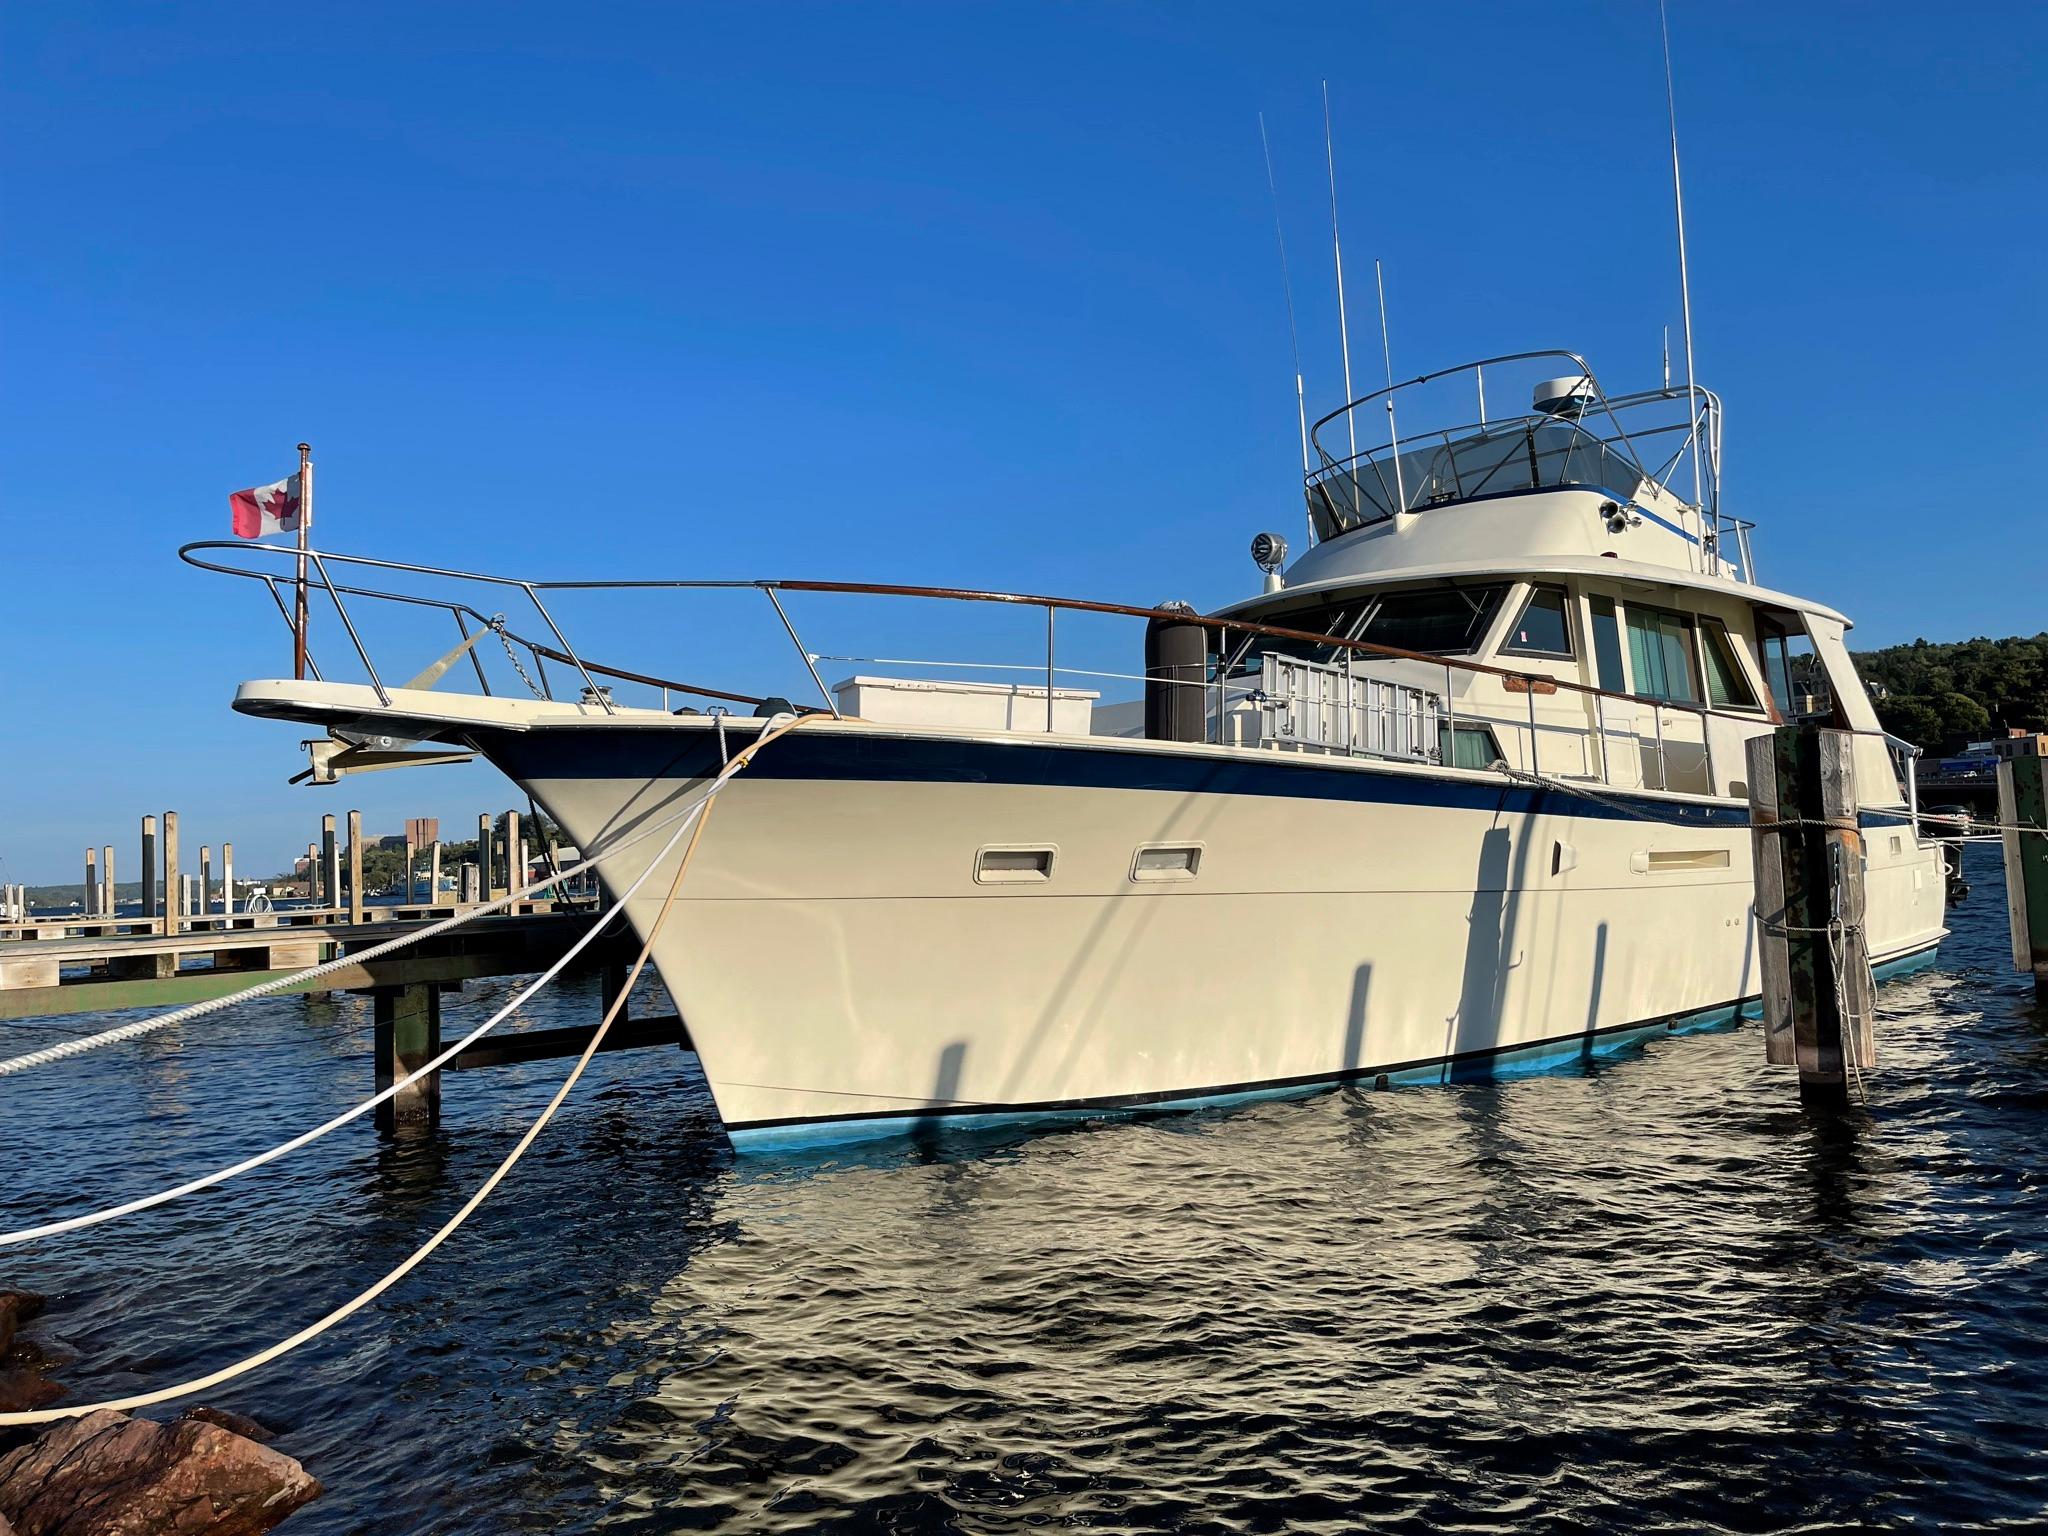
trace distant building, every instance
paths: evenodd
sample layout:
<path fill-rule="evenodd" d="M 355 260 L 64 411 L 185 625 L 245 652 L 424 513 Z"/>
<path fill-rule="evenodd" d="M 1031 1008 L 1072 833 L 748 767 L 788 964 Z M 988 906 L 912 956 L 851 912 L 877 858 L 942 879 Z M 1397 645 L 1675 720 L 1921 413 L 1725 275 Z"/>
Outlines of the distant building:
<path fill-rule="evenodd" d="M 1979 758 L 2001 759 L 2025 756 L 2048 755 L 2048 733 L 2037 733 L 2015 728 L 2009 730 L 2005 737 L 1969 743 L 1966 749 L 1967 756 Z"/>
<path fill-rule="evenodd" d="M 413 846 L 422 848 L 440 840 L 438 818 L 422 817 L 408 819 L 405 824 L 405 838 L 411 842 Z"/>

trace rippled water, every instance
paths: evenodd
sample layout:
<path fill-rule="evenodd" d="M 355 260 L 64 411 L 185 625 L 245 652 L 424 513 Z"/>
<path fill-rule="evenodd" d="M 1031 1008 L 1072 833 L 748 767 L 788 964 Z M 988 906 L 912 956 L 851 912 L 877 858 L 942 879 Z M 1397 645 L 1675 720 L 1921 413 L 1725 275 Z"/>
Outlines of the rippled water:
<path fill-rule="evenodd" d="M 1757 1027 L 1668 1041 L 1578 1070 L 1464 1086 L 1345 1091 L 1242 1109 L 736 1162 L 688 1054 L 660 1049 L 605 1056 L 494 1200 L 409 1282 L 299 1355 L 208 1398 L 270 1422 L 331 1491 L 286 1525 L 291 1533 L 742 1530 L 1007 1531 L 1051 1525 L 1113 1531 L 2040 1529 L 2047 1506 L 2048 1025 L 2008 963 L 1995 848 L 1970 851 L 1976 885 L 1938 970 L 1887 987 L 1869 1112 L 1834 1122 L 1801 1112 L 1794 1077 L 1764 1066 Z M 368 1283 L 448 1215 L 514 1141 L 567 1065 L 546 1063 L 451 1076 L 438 1140 L 393 1150 L 358 1124 L 273 1169 L 128 1222 L 0 1254 L 0 1281 L 46 1290 L 81 1399 L 186 1377 L 272 1341 Z M 6 1224 L 130 1196 L 266 1146 L 369 1091 L 367 1002 L 282 1000 L 0 1084 L 0 1217 Z M 592 983 L 535 1010 L 539 1024 L 595 1017 Z M 474 984 L 458 1016 L 509 988 Z M 9 1049 L 48 1031 L 0 1025 Z"/>

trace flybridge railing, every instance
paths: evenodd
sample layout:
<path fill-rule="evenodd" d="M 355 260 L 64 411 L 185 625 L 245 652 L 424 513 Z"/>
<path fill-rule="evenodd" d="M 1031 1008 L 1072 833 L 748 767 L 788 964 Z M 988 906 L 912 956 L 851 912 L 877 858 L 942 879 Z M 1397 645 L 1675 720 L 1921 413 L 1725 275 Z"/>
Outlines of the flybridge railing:
<path fill-rule="evenodd" d="M 407 686 L 429 687 L 466 653 L 485 694 L 494 692 L 475 649 L 486 633 L 495 634 L 531 692 L 540 699 L 556 699 L 549 661 L 571 668 L 583 687 L 578 703 L 610 716 L 619 710 L 602 678 L 663 690 L 715 701 L 761 707 L 771 700 L 603 663 L 579 654 L 545 604 L 543 592 L 759 591 L 769 603 L 828 712 L 838 717 L 841 709 L 816 668 L 825 655 L 806 648 L 782 599 L 792 593 L 901 597 L 1003 605 L 1043 610 L 1046 640 L 1044 665 L 1047 732 L 1053 731 L 1058 676 L 1064 672 L 1161 681 L 1141 674 L 1103 674 L 1059 666 L 1055 643 L 1059 613 L 1111 615 L 1197 626 L 1215 634 L 1212 676 L 1180 684 L 1209 690 L 1212 738 L 1226 744 L 1230 695 L 1252 691 L 1230 685 L 1223 662 L 1234 643 L 1254 637 L 1303 644 L 1328 651 L 1334 663 L 1348 657 L 1417 664 L 1442 671 L 1441 696 L 1394 679 L 1428 703 L 1405 697 L 1378 701 L 1374 708 L 1416 720 L 1435 713 L 1449 742 L 1463 725 L 1526 733 L 1528 769 L 1539 772 L 1545 759 L 1540 744 L 1574 728 L 1556 718 L 1540 719 L 1536 700 L 1562 693 L 1585 697 L 1591 720 L 1575 734 L 1598 745 L 1597 760 L 1572 776 L 1616 784 L 1608 757 L 1618 732 L 1658 767 L 1658 783 L 1633 786 L 1673 790 L 1672 748 L 1703 754 L 1705 793 L 1718 793 L 1712 722 L 1735 722 L 1747 735 L 1776 721 L 1775 713 L 1733 710 L 1682 701 L 1653 699 L 1485 662 L 1414 651 L 1316 631 L 1164 608 L 1007 592 L 908 585 L 797 580 L 646 579 L 614 581 L 540 581 L 308 549 L 308 586 L 326 594 L 379 701 L 389 708 L 392 696 L 350 613 L 349 598 L 442 610 L 452 617 L 460 644 Z M 554 643 L 515 633 L 503 617 L 465 601 L 335 581 L 330 567 L 387 572 L 515 590 L 528 600 Z M 289 631 L 293 623 L 284 592 L 298 578 L 204 556 L 216 551 L 296 562 L 297 546 L 218 540 L 185 544 L 179 557 L 197 568 L 263 583 Z M 1348 753 L 1429 759 L 1428 746 L 1412 723 L 1380 743 L 1367 731 L 1317 746 Z M 1457 703 L 1453 681 L 1460 675 L 1500 679 L 1506 696 L 1522 695 L 1527 709 L 1509 713 Z M 1651 710 L 1654 738 L 1638 737 L 1635 723 L 1614 727 L 1608 711 L 1616 706 Z M 1699 743 L 1667 741 L 1666 712 L 1697 720 Z M 519 660 L 522 653 L 533 663 L 531 676 Z"/>
<path fill-rule="evenodd" d="M 1701 466 L 1696 510 L 1706 536 L 1717 539 L 1723 530 L 1719 502 L 1721 406 L 1718 396 L 1703 388 L 1664 388 L 1609 399 L 1582 356 L 1552 348 L 1494 357 L 1425 374 L 1371 392 L 1317 420 L 1309 431 L 1320 466 L 1305 477 L 1312 510 L 1323 513 L 1325 527 L 1340 532 L 1453 499 L 1567 483 L 1605 484 L 1627 496 L 1646 480 L 1666 488 L 1690 448 Z M 1489 413 L 1486 370 L 1540 362 L 1558 365 L 1579 407 L 1568 414 L 1543 411 Z M 1477 402 L 1477 420 L 1455 427 L 1399 428 L 1397 401 L 1419 387 L 1469 375 Z M 1387 410 L 1383 442 L 1357 451 L 1358 412 L 1375 404 Z M 1685 441 L 1659 462 L 1639 450 L 1649 439 L 1682 432 Z M 1342 421 L 1350 437 L 1349 452 L 1340 457 L 1323 446 L 1323 429 Z M 1690 402 L 1676 423 L 1647 424 L 1646 408 Z"/>

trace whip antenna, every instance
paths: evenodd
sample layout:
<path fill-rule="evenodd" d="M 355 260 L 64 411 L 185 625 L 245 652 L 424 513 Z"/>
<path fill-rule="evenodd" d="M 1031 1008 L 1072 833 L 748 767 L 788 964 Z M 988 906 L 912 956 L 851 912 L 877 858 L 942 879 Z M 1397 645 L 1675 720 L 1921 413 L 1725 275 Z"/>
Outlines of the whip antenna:
<path fill-rule="evenodd" d="M 1305 392 L 1296 318 L 1275 177 L 1263 112 L 1259 112 L 1258 119 L 1275 225 L 1290 332 L 1290 340 L 1295 371 L 1301 466 L 1305 484 L 1310 472 L 1309 441 L 1305 410 Z M 1313 513 L 1308 516 L 1308 541 L 1312 546 L 1315 534 Z"/>
<path fill-rule="evenodd" d="M 1690 304 L 1688 259 L 1673 81 L 1666 0 L 1660 0 L 1660 24 L 1667 91 L 1667 112 L 1669 121 L 1676 225 L 1681 283 L 1682 321 L 1686 369 L 1689 424 L 1687 441 L 1692 461 L 1695 514 L 1701 518 L 1701 533 L 1706 534 L 1699 438 L 1699 411 L 1695 378 L 1693 332 Z"/>
<path fill-rule="evenodd" d="M 1386 407 L 1389 420 L 1390 439 L 1396 477 L 1396 485 L 1399 511 L 1406 513 L 1405 488 L 1393 394 L 1394 384 L 1387 317 L 1383 272 L 1380 260 L 1375 258 L 1375 273 L 1387 384 Z"/>
<path fill-rule="evenodd" d="M 1322 85 L 1334 255 L 1346 402 L 1346 417 L 1351 457 L 1346 470 L 1352 476 L 1355 512 L 1357 492 L 1356 464 L 1357 454 L 1355 415 L 1347 408 L 1357 398 L 1353 392 L 1344 286 L 1344 274 L 1338 225 L 1336 184 L 1328 86 L 1326 79 Z"/>

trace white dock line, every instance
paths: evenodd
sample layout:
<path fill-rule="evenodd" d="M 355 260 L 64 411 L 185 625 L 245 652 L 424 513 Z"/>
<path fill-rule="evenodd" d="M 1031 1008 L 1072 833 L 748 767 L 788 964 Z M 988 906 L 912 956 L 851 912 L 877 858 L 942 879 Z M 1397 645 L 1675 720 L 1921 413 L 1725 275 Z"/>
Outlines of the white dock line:
<path fill-rule="evenodd" d="M 667 828 L 675 818 L 664 818 L 582 861 L 493 900 L 372 947 L 248 987 L 243 990 L 0 1061 L 0 1078 L 61 1060 L 104 1046 L 119 1043 L 309 981 L 343 968 L 376 959 L 513 904 L 574 875 L 593 868 Z M 690 814 L 688 807 L 676 816 Z"/>
<path fill-rule="evenodd" d="M 88 1227 L 162 1205 L 261 1167 L 307 1145 L 367 1113 L 441 1067 L 485 1035 L 566 968 L 603 930 L 606 924 L 595 920 L 563 955 L 509 999 L 502 1007 L 456 1043 L 374 1095 L 318 1126 L 247 1159 L 192 1180 L 125 1203 L 0 1234 L 0 1248 Z M 617 900 L 606 917 L 624 912 L 625 906 L 698 817 L 708 800 L 709 791 L 693 800 L 667 842 Z"/>
<path fill-rule="evenodd" d="M 13 1413 L 0 1413 L 0 1427 L 51 1422 L 104 1410 L 128 1411 L 200 1392 L 245 1375 L 311 1341 L 375 1300 L 418 1266 L 466 1221 L 512 1169 L 552 1118 L 596 1054 L 641 973 L 673 905 L 702 834 L 714 796 L 768 742 L 798 727 L 808 716 L 776 716 L 751 746 L 734 757 L 714 778 L 702 797 L 701 808 L 669 889 L 625 981 L 577 1061 L 553 1096 L 512 1149 L 464 1204 L 422 1245 L 370 1286 L 294 1334 L 240 1360 L 184 1382 L 114 1400 Z"/>

